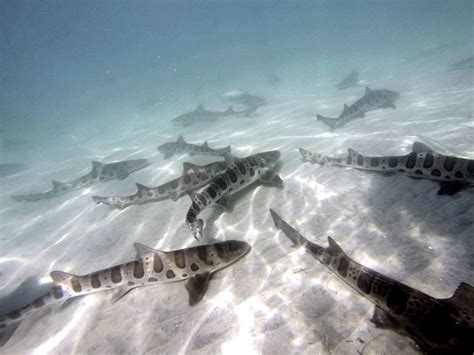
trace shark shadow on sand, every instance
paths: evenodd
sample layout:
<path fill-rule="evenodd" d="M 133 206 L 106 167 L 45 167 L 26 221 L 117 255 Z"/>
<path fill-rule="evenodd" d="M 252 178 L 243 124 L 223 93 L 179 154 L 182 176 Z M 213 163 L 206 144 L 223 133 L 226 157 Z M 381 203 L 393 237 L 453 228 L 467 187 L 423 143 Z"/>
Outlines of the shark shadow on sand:
<path fill-rule="evenodd" d="M 331 270 L 336 275 L 360 294 L 375 304 L 374 314 L 371 320 L 377 327 L 391 329 L 410 337 L 427 353 L 460 354 L 471 354 L 474 350 L 474 287 L 462 281 L 452 297 L 445 299 L 437 299 L 358 263 L 349 257 L 332 238 L 328 237 L 329 247 L 323 247 L 309 241 L 288 224 L 274 211 L 269 209 L 276 228 L 281 229 L 286 236 L 296 245 L 304 247 L 305 251 Z"/>

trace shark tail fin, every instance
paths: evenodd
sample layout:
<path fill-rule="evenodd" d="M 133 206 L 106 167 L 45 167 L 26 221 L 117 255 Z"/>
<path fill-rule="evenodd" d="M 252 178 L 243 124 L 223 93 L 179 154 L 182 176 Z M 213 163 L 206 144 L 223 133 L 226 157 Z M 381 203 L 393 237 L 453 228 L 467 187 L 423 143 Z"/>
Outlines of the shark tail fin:
<path fill-rule="evenodd" d="M 6 327 L 0 327 L 0 347 L 4 346 L 8 341 L 14 333 L 20 324 L 22 320 L 17 320 L 19 321 L 6 325 L 4 326 Z M 1 322 L 0 325 L 2 325 Z"/>
<path fill-rule="evenodd" d="M 331 118 L 323 116 L 318 114 L 319 115 L 316 115 L 318 121 L 320 121 L 324 124 L 330 127 L 331 130 L 333 130 L 337 127 L 338 119 L 336 118 Z"/>
<path fill-rule="evenodd" d="M 68 273 L 60 271 L 52 271 L 50 274 L 51 278 L 52 278 L 55 285 L 64 285 L 69 282 L 72 278 L 76 278 L 80 277 L 69 273 Z"/>
<path fill-rule="evenodd" d="M 286 222 L 272 209 L 270 209 L 270 213 L 274 222 L 276 228 L 277 228 L 283 231 L 286 236 L 293 242 L 294 246 L 304 245 L 309 241 Z"/>

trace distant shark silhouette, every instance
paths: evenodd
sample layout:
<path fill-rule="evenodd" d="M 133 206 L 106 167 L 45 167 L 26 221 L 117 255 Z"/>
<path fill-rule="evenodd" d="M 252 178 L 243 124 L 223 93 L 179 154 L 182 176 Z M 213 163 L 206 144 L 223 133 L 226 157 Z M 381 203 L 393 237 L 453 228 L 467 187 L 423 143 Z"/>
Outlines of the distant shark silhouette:
<path fill-rule="evenodd" d="M 234 111 L 233 106 L 229 106 L 227 110 L 223 111 L 209 111 L 205 109 L 203 105 L 199 105 L 196 109 L 192 111 L 178 116 L 172 119 L 172 121 L 175 125 L 179 125 L 183 127 L 187 127 L 192 125 L 196 123 L 207 122 L 215 122 L 223 119 L 241 116 L 247 117 L 256 112 L 258 106 L 256 105 L 253 106 L 241 111 Z"/>
<path fill-rule="evenodd" d="M 231 153 L 231 147 L 227 146 L 223 148 L 218 149 L 214 149 L 210 148 L 206 140 L 202 145 L 188 143 L 184 140 L 183 136 L 179 136 L 177 140 L 173 142 L 164 143 L 157 147 L 157 150 L 164 154 L 164 159 L 168 159 L 175 154 L 187 153 L 191 156 L 198 155 L 221 156 L 224 157 Z"/>
<path fill-rule="evenodd" d="M 52 181 L 53 187 L 51 190 L 45 192 L 21 195 L 16 195 L 12 196 L 13 199 L 19 201 L 37 201 L 62 195 L 70 191 L 77 190 L 89 187 L 97 183 L 117 179 L 122 180 L 128 177 L 132 173 L 147 167 L 151 163 L 146 159 L 137 159 L 135 160 L 129 160 L 110 163 L 103 163 L 96 161 L 92 161 L 92 170 L 87 174 L 77 179 L 67 183 L 56 181 Z"/>
<path fill-rule="evenodd" d="M 346 76 L 337 86 L 337 90 L 342 90 L 348 88 L 358 86 L 359 80 L 359 73 L 355 68 L 351 73 Z"/>
<path fill-rule="evenodd" d="M 366 88 L 364 96 L 350 106 L 344 105 L 343 111 L 339 117 L 335 118 L 324 117 L 318 114 L 317 116 L 317 120 L 322 122 L 333 130 L 341 127 L 356 118 L 363 118 L 366 112 L 381 108 L 395 108 L 394 102 L 400 97 L 400 94 L 394 91 L 384 90 L 372 90 L 367 87 Z"/>

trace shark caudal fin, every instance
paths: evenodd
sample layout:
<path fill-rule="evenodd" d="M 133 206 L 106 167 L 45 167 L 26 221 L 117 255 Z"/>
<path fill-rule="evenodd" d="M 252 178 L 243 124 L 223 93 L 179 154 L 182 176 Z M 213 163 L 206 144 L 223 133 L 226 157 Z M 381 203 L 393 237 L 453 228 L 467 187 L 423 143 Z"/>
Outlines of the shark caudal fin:
<path fill-rule="evenodd" d="M 337 126 L 339 121 L 337 118 L 331 118 L 322 116 L 318 114 L 317 116 L 316 114 L 317 120 L 317 121 L 321 121 L 324 124 L 330 127 L 331 130 L 333 130 L 338 127 Z"/>
<path fill-rule="evenodd" d="M 269 210 L 275 225 L 275 227 L 283 231 L 286 236 L 292 241 L 295 246 L 302 245 L 306 244 L 308 242 L 307 239 L 298 232 L 280 217 L 274 210 L 271 209 Z"/>

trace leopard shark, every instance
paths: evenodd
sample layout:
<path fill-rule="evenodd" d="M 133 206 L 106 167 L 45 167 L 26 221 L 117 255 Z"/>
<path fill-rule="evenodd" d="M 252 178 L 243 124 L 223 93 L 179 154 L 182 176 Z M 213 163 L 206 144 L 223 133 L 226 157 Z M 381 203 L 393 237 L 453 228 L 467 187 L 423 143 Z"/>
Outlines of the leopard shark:
<path fill-rule="evenodd" d="M 234 111 L 233 106 L 229 106 L 225 111 L 212 111 L 206 110 L 202 104 L 197 107 L 197 108 L 190 112 L 182 114 L 172 119 L 173 124 L 178 125 L 184 127 L 188 127 L 195 123 L 208 122 L 215 122 L 223 119 L 235 117 L 240 116 L 248 116 L 255 112 L 257 106 L 255 105 L 241 111 Z"/>
<path fill-rule="evenodd" d="M 231 153 L 231 147 L 227 146 L 223 148 L 218 149 L 214 149 L 210 148 L 206 140 L 202 145 L 199 145 L 188 143 L 184 140 L 183 136 L 179 136 L 178 141 L 165 143 L 157 147 L 157 150 L 163 154 L 164 154 L 164 159 L 168 159 L 175 154 L 187 153 L 191 156 L 198 155 L 220 156 L 224 157 Z"/>
<path fill-rule="evenodd" d="M 208 184 L 215 176 L 223 172 L 228 167 L 226 162 L 220 161 L 201 166 L 193 164 L 187 162 L 183 163 L 183 174 L 179 177 L 164 184 L 154 187 L 148 187 L 138 183 L 136 185 L 138 190 L 135 194 L 127 196 L 106 197 L 100 196 L 92 196 L 92 199 L 98 204 L 105 204 L 120 210 L 132 205 L 139 205 L 147 203 L 169 199 L 176 201 L 183 195 L 189 192 Z"/>
<path fill-rule="evenodd" d="M 392 329 L 402 334 L 411 337 L 423 351 L 429 354 L 472 354 L 474 350 L 474 287 L 464 282 L 459 285 L 451 298 L 439 299 L 430 296 L 420 291 L 364 266 L 350 258 L 332 238 L 328 237 L 329 247 L 323 247 L 308 240 L 287 223 L 275 211 L 269 209 L 276 228 L 280 229 L 295 245 L 303 247 L 305 251 L 324 265 L 343 281 L 375 305 L 375 310 L 371 320 L 377 327 Z"/>
<path fill-rule="evenodd" d="M 364 170 L 380 172 L 386 175 L 397 173 L 416 178 L 435 180 L 440 182 L 440 188 L 437 193 L 439 195 L 452 195 L 458 192 L 464 188 L 474 186 L 474 160 L 440 154 L 428 146 L 420 142 L 415 142 L 412 147 L 412 151 L 409 154 L 400 156 L 379 156 L 375 157 L 365 156 L 352 149 L 348 149 L 348 153 L 346 157 L 342 158 L 335 158 L 313 153 L 307 150 L 300 148 L 303 161 L 320 164 L 327 164 Z"/>
<path fill-rule="evenodd" d="M 132 290 L 138 287 L 181 281 L 185 281 L 185 288 L 189 296 L 189 305 L 194 306 L 202 299 L 207 289 L 212 274 L 234 263 L 247 254 L 251 249 L 250 245 L 242 241 L 232 240 L 167 252 L 158 250 L 135 242 L 136 260 L 85 275 L 79 276 L 59 271 L 53 271 L 50 275 L 53 281 L 53 287 L 45 294 L 37 298 L 29 304 L 6 314 L 0 317 L 0 347 L 5 344 L 19 325 L 22 320 L 35 311 L 76 297 L 118 288 L 119 292 L 114 296 L 114 302 L 125 296 Z"/>
<path fill-rule="evenodd" d="M 337 86 L 337 90 L 342 90 L 347 88 L 359 86 L 358 84 L 359 82 L 359 73 L 355 68 L 351 73 L 346 76 Z"/>
<path fill-rule="evenodd" d="M 78 190 L 89 187 L 98 183 L 113 180 L 115 179 L 122 180 L 128 177 L 129 175 L 150 165 L 150 162 L 146 159 L 137 159 L 133 160 L 128 160 L 109 163 L 103 163 L 96 161 L 92 161 L 92 170 L 88 173 L 70 182 L 51 181 L 53 186 L 51 190 L 45 192 L 21 195 L 10 196 L 17 201 L 38 201 L 43 199 L 47 199 L 59 196 L 71 191 Z"/>
<path fill-rule="evenodd" d="M 260 181 L 280 188 L 284 185 L 281 179 L 273 169 L 279 161 L 280 156 L 280 152 L 275 150 L 251 155 L 245 158 L 239 158 L 233 157 L 225 171 L 214 178 L 202 192 L 190 194 L 192 202 L 186 215 L 186 222 L 196 240 L 201 238 L 204 223 L 202 219 L 197 219 L 197 215 L 205 209 L 218 203 L 229 210 L 229 201 L 230 195 L 241 190 L 255 182 Z"/>
<path fill-rule="evenodd" d="M 330 127 L 331 131 L 341 127 L 356 118 L 363 118 L 367 112 L 382 108 L 391 108 L 395 109 L 395 105 L 394 102 L 399 99 L 400 95 L 398 92 L 387 90 L 372 90 L 366 87 L 364 96 L 350 106 L 345 105 L 342 113 L 336 118 L 325 117 L 321 115 L 317 114 L 317 120 Z"/>

